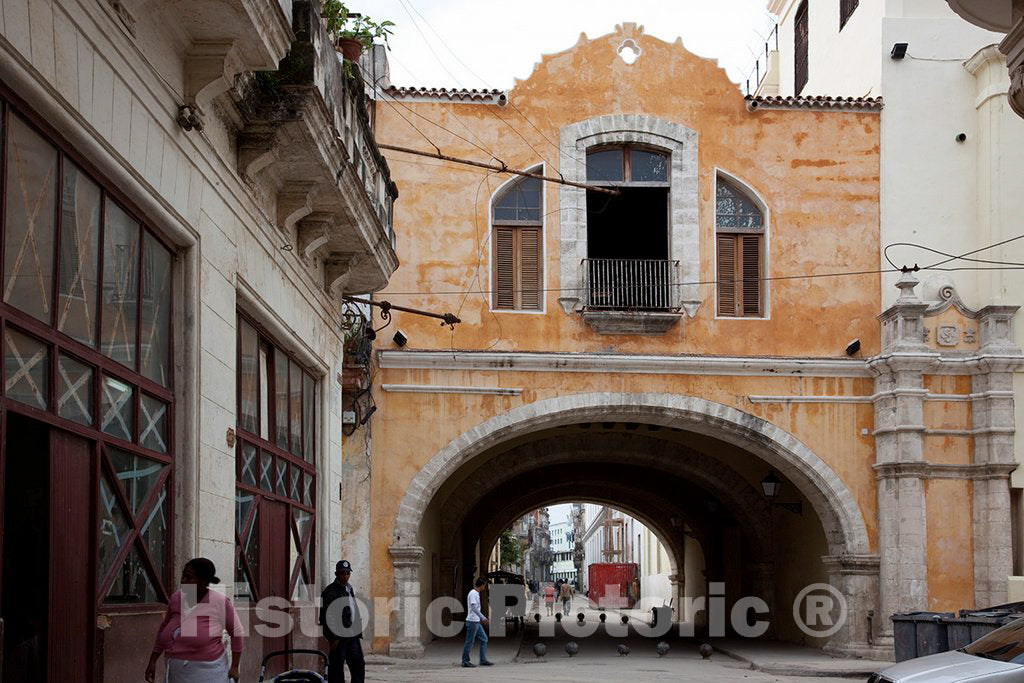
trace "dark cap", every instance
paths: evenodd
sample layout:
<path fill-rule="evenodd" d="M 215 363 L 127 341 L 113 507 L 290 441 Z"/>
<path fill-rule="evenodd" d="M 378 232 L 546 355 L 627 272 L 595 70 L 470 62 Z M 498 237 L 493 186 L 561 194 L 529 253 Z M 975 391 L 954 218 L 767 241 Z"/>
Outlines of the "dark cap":
<path fill-rule="evenodd" d="M 347 572 L 351 573 L 352 569 L 350 564 L 347 560 L 342 560 L 336 563 L 336 572 Z"/>

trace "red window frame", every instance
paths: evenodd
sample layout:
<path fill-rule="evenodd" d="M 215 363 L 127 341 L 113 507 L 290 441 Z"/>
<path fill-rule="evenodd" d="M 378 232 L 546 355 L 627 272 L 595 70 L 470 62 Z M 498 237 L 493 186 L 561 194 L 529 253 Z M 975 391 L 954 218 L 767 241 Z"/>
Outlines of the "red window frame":
<path fill-rule="evenodd" d="M 237 315 L 236 354 L 238 371 L 236 375 L 237 434 L 236 453 L 236 483 L 235 576 L 240 568 L 245 572 L 253 600 L 262 599 L 268 578 L 260 573 L 270 552 L 291 552 L 291 543 L 295 543 L 297 558 L 289 570 L 287 600 L 296 594 L 297 582 L 304 579 L 308 586 L 316 581 L 316 546 L 317 418 L 317 378 L 292 354 L 283 347 L 255 320 L 239 311 Z M 273 407 L 276 357 L 279 351 L 289 362 L 289 368 L 299 366 L 302 379 L 299 446 L 301 451 L 305 442 L 306 412 L 305 378 L 313 381 L 312 427 L 311 450 L 307 459 L 279 446 L 276 440 L 276 411 Z M 253 568 L 245 552 L 249 533 L 259 533 L 258 511 L 263 498 L 286 505 L 289 529 L 292 536 L 287 547 L 263 547 L 264 539 L 258 539 L 259 567 Z M 257 336 L 256 433 L 243 428 L 241 359 L 242 355 L 242 323 L 254 328 Z M 267 415 L 263 415 L 263 395 L 259 362 L 260 351 L 267 347 Z M 245 446 L 255 448 L 254 485 L 245 481 Z M 238 519 L 238 493 L 245 493 L 253 497 L 243 521 Z M 261 467 L 263 454 L 270 455 L 269 487 L 263 488 Z M 310 516 L 305 532 L 300 534 L 295 511 L 307 512 Z M 287 467 L 284 481 L 285 493 L 277 491 L 278 466 L 283 462 Z M 288 412 L 286 420 L 289 424 L 288 443 L 292 444 L 291 419 L 291 374 L 289 370 Z M 297 495 L 293 495 L 292 480 L 297 469 L 302 476 Z M 266 438 L 260 436 L 266 419 Z"/>
<path fill-rule="evenodd" d="M 8 327 L 14 329 L 46 347 L 47 406 L 44 410 L 7 396 L 7 362 L 0 363 L 0 404 L 5 409 L 90 440 L 92 452 L 92 480 L 87 483 L 91 520 L 89 575 L 95 588 L 94 603 L 97 612 L 151 611 L 154 604 L 166 603 L 174 583 L 174 504 L 175 402 L 173 365 L 168 361 L 167 387 L 141 374 L 142 310 L 146 235 L 169 251 L 171 268 L 167 359 L 174 359 L 175 305 L 174 275 L 177 250 L 127 197 L 1 81 L 0 86 L 0 273 L 0 283 L 4 282 L 6 240 L 7 148 L 11 116 L 17 116 L 22 123 L 49 143 L 57 152 L 57 175 L 54 182 L 53 260 L 51 278 L 49 321 L 43 321 L 0 299 L 0 348 L 6 349 Z M 97 261 L 95 340 L 92 347 L 60 331 L 57 326 L 58 302 L 61 290 L 62 191 L 66 164 L 71 163 L 101 190 Z M 102 330 L 103 252 L 107 202 L 113 202 L 138 225 L 137 286 L 134 359 L 131 368 L 102 353 Z M 60 387 L 58 365 L 62 355 L 90 367 L 91 423 L 85 424 L 60 416 L 57 394 Z M 97 530 L 100 478 L 105 476 L 129 525 L 127 536 L 102 577 L 98 570 L 99 534 Z M 108 453 L 110 446 L 164 465 L 157 480 L 135 513 L 127 501 Z M 103 602 L 116 576 L 133 548 L 153 580 L 158 602 Z M 105 375 L 132 386 L 131 413 L 131 441 L 102 431 L 102 379 Z M 166 405 L 164 453 L 139 444 L 142 394 L 156 398 Z M 142 525 L 164 491 L 166 526 L 163 570 L 159 572 L 141 536 Z"/>

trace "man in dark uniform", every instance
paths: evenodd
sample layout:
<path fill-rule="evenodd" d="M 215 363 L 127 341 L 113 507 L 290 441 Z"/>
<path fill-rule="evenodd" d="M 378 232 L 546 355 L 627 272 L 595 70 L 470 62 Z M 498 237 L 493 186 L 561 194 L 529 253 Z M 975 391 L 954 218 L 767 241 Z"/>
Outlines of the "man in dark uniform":
<path fill-rule="evenodd" d="M 329 644 L 329 683 L 344 683 L 344 664 L 348 663 L 353 683 L 364 683 L 365 665 L 361 644 L 362 632 L 362 622 L 352 587 L 349 583 L 352 568 L 348 561 L 342 560 L 336 564 L 335 580 L 323 590 L 320 620 L 324 635 Z"/>

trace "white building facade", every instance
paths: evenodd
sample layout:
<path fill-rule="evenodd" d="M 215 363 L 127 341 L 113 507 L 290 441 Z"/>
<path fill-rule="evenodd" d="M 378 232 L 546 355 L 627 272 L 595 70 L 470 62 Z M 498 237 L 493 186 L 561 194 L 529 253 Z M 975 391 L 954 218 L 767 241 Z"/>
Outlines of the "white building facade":
<path fill-rule="evenodd" d="M 550 547 L 552 559 L 550 577 L 553 582 L 561 579 L 574 584 L 577 579 L 577 571 L 573 559 L 573 554 L 575 543 L 573 527 L 571 522 L 558 522 L 550 525 Z"/>
<path fill-rule="evenodd" d="M 343 296 L 381 289 L 398 264 L 389 216 L 397 191 L 373 139 L 358 77 L 348 79 L 320 20 L 319 0 L 208 0 L 165 3 L 95 0 L 4 0 L 0 21 L 0 132 L 4 296 L 0 305 L 6 375 L 3 382 L 4 540 L 34 554 L 48 551 L 49 599 L 9 600 L 6 584 L 41 580 L 35 561 L 30 578 L 12 562 L 14 548 L 5 546 L 3 619 L 8 637 L 42 617 L 48 628 L 34 634 L 36 651 L 63 653 L 23 665 L 45 668 L 49 680 L 120 681 L 141 679 L 156 630 L 187 559 L 209 557 L 251 628 L 262 619 L 254 601 L 276 596 L 294 619 L 305 613 L 307 629 L 268 639 L 251 630 L 242 665 L 243 679 L 255 679 L 263 651 L 316 643 L 312 601 L 342 556 L 352 561 L 357 591 L 368 579 L 368 531 L 342 539 L 343 508 L 365 507 L 369 484 L 351 474 L 342 452 Z M 15 464 L 24 452 L 36 453 L 40 469 Z M 8 655 L 3 674 L 20 680 L 19 663 Z"/>
<path fill-rule="evenodd" d="M 1002 262 L 1022 262 L 1024 243 L 1020 238 L 1024 201 L 1019 182 L 1024 173 L 1024 120 L 1014 113 L 1008 94 L 1011 90 L 1004 35 L 965 22 L 950 6 L 982 8 L 1000 3 L 948 3 L 944 0 L 886 0 L 833 2 L 829 0 L 771 0 L 767 9 L 778 18 L 778 51 L 769 55 L 770 68 L 755 94 L 769 108 L 773 97 L 793 98 L 881 96 L 884 103 L 880 125 L 881 243 L 893 246 L 881 255 L 880 268 L 928 266 L 961 254 L 998 263 L 954 261 L 917 273 L 923 300 L 934 307 L 946 305 L 974 310 L 991 303 L 1014 307 L 1024 304 L 1024 273 L 1001 267 Z M 1024 467 L 1010 474 L 1012 518 L 1013 556 L 1003 563 L 1012 599 L 1024 597 L 1016 577 L 1024 573 Z M 940 325 L 925 331 L 951 350 L 965 349 L 978 332 L 976 328 Z M 899 272 L 884 272 L 880 312 L 895 302 Z M 1018 402 L 1024 395 L 1024 372 L 1013 372 L 1012 394 Z M 991 398 L 984 386 L 971 395 L 981 403 Z M 1024 447 L 1014 441 L 1016 463 L 1024 462 Z M 1017 317 L 1012 324 L 1018 339 L 1024 331 L 1024 321 Z M 1004 29 L 1014 25 L 1007 0 Z M 1016 430 L 1024 429 L 1024 416 L 1016 415 Z"/>

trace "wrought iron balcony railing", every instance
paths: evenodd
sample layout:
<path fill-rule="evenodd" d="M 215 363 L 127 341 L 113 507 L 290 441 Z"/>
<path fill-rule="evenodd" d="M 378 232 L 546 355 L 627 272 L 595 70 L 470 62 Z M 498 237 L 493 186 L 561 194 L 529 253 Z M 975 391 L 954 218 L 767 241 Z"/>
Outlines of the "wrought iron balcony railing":
<path fill-rule="evenodd" d="M 625 259 L 584 259 L 586 310 L 635 311 L 678 311 L 677 276 L 679 260 Z"/>

